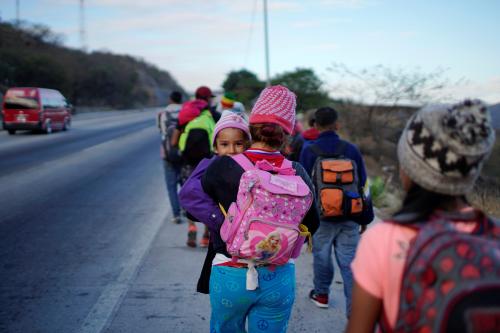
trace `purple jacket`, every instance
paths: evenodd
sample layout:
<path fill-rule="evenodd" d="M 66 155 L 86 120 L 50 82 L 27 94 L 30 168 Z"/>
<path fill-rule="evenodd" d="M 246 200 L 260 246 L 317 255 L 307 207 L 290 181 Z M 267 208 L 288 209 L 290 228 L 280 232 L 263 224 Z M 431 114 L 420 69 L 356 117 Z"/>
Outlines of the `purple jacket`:
<path fill-rule="evenodd" d="M 203 175 L 208 167 L 216 157 L 216 155 L 210 159 L 204 159 L 200 162 L 182 187 L 179 194 L 180 205 L 190 214 L 200 222 L 205 223 L 211 232 L 211 235 L 218 234 L 221 226 L 224 220 L 224 216 L 219 207 L 218 203 L 214 202 L 212 198 L 205 193 L 201 184 L 201 179 Z"/>

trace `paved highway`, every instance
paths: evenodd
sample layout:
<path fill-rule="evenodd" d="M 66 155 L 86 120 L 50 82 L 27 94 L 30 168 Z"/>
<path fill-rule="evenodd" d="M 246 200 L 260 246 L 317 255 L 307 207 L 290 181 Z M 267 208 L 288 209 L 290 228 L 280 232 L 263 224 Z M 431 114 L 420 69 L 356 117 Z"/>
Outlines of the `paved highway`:
<path fill-rule="evenodd" d="M 196 293 L 195 286 L 205 254 L 203 249 L 192 249 L 185 246 L 187 224 L 175 225 L 170 223 L 170 214 L 159 156 L 159 139 L 154 123 L 155 110 L 84 114 L 75 116 L 71 130 L 48 135 L 19 132 L 12 137 L 0 130 L 0 332 L 132 332 L 208 332 L 210 313 L 208 296 Z M 297 260 L 297 298 L 288 332 L 342 332 L 345 324 L 343 293 L 340 281 L 334 284 L 334 294 L 328 310 L 319 309 L 307 300 L 307 294 L 312 285 L 312 257 L 306 252 Z"/>

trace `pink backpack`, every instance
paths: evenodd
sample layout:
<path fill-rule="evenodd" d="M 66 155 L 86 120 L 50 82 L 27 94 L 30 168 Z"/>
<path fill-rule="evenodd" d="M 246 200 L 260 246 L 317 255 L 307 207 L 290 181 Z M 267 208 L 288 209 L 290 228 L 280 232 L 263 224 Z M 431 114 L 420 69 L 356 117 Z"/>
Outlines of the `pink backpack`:
<path fill-rule="evenodd" d="M 280 265 L 285 264 L 289 259 L 298 257 L 307 233 L 307 228 L 300 223 L 311 206 L 313 197 L 309 188 L 302 178 L 296 175 L 291 162 L 285 159 L 279 169 L 275 167 L 265 160 L 257 162 L 255 166 L 245 155 L 240 154 L 232 157 L 245 171 L 241 177 L 236 201 L 231 204 L 220 232 L 222 238 L 227 246 L 227 251 L 233 256 L 233 260 L 239 258 L 251 260 L 256 262 Z"/>

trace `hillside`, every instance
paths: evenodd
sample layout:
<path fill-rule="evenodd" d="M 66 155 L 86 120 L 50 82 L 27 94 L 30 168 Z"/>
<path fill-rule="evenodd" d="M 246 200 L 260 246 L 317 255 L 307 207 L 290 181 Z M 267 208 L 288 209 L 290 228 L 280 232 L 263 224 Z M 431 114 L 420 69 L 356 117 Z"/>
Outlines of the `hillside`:
<path fill-rule="evenodd" d="M 116 55 L 108 52 L 98 51 L 88 53 L 65 47 L 61 44 L 59 36 L 53 33 L 47 27 L 36 25 L 24 25 L 19 29 L 8 23 L 2 22 L 0 26 L 0 91 L 2 95 L 9 86 L 37 86 L 58 89 L 77 107 L 97 107 L 126 108 L 164 105 L 167 101 L 168 94 L 173 90 L 184 91 L 168 72 L 162 70 L 142 60 L 125 55 Z"/>

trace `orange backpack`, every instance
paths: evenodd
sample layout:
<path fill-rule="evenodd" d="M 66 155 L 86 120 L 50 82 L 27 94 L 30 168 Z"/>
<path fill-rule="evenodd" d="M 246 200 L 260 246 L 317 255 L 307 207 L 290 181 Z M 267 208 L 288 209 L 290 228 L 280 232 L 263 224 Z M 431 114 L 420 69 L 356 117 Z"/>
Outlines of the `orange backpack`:
<path fill-rule="evenodd" d="M 358 174 L 356 162 L 344 156 L 346 142 L 340 141 L 333 153 L 326 153 L 322 151 L 320 147 L 314 144 L 308 147 L 318 156 L 315 162 L 312 173 L 312 179 L 316 190 L 318 209 L 321 220 L 332 221 L 344 221 L 354 217 L 358 217 L 362 214 L 365 202 Z"/>

